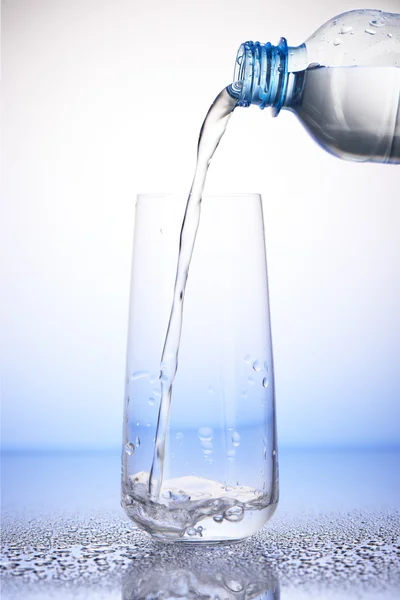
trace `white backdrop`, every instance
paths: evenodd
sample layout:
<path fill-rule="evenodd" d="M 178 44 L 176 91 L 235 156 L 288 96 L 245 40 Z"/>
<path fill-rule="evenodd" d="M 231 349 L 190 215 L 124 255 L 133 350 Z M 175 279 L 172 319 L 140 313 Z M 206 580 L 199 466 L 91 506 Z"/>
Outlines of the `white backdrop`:
<path fill-rule="evenodd" d="M 157 0 L 147 3 L 129 0 L 11 0 L 3 5 L 3 188 L 1 214 L 1 256 L 3 445 L 7 448 L 83 448 L 118 447 L 120 441 L 129 286 L 135 195 L 140 192 L 187 190 L 192 177 L 198 131 L 209 104 L 222 87 L 230 82 L 237 48 L 247 38 L 276 43 L 283 34 L 291 45 L 301 44 L 326 19 L 354 7 L 354 2 L 339 1 L 255 0 L 251 4 L 236 0 Z M 207 191 L 261 191 L 264 200 L 275 360 L 279 439 L 281 444 L 319 445 L 392 444 L 399 442 L 400 404 L 400 167 L 349 163 L 330 157 L 311 140 L 293 115 L 283 112 L 275 119 L 253 107 L 236 110 L 210 170 Z M 376 8 L 400 12 L 400 0 L 375 1 Z"/>

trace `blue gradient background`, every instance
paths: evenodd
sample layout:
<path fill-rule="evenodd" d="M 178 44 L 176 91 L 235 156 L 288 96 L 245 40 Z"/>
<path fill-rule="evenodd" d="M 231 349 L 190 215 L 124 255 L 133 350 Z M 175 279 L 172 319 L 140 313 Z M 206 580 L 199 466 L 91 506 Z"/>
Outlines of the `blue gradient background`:
<path fill-rule="evenodd" d="M 246 39 L 276 42 L 284 34 L 292 45 L 302 43 L 317 27 L 332 16 L 355 7 L 353 2 L 328 0 L 322 3 L 258 0 L 249 7 L 240 0 L 153 2 L 110 0 L 14 0 L 3 5 L 3 187 L 0 224 L 2 329 L 1 342 L 2 443 L 5 449 L 76 449 L 119 448 L 121 436 L 131 257 L 135 197 L 138 192 L 187 191 L 193 171 L 199 127 L 211 100 L 231 79 L 237 47 Z M 400 168 L 392 166 L 346 163 L 327 155 L 312 141 L 292 114 L 282 113 L 277 120 L 253 107 L 236 111 L 211 168 L 207 191 L 261 192 L 264 201 L 275 370 L 279 444 L 294 446 L 395 446 L 400 440 Z M 376 8 L 400 12 L 399 0 L 376 2 Z"/>

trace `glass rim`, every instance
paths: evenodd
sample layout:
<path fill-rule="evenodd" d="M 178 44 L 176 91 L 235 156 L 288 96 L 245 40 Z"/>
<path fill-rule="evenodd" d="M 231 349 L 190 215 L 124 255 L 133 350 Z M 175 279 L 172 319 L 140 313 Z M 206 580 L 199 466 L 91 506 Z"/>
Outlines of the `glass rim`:
<path fill-rule="evenodd" d="M 243 198 L 252 199 L 261 199 L 261 193 L 249 192 L 250 193 L 242 192 L 224 192 L 222 193 L 207 193 L 202 195 L 202 199 L 212 198 L 219 199 L 224 199 L 228 198 L 237 199 L 245 199 Z M 167 199 L 172 198 L 187 199 L 190 194 L 183 192 L 167 192 L 165 193 L 161 192 L 159 193 L 138 193 L 136 196 L 137 200 L 145 200 L 166 198 Z"/>

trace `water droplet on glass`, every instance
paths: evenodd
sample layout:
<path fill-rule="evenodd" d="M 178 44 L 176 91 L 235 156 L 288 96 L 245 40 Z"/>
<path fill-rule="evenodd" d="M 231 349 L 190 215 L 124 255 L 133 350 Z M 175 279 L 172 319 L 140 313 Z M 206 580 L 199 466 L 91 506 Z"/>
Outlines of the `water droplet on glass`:
<path fill-rule="evenodd" d="M 138 370 L 140 371 L 135 371 L 131 376 L 131 381 L 136 380 L 142 378 L 146 378 L 149 376 L 149 372 L 145 370 Z"/>
<path fill-rule="evenodd" d="M 341 31 L 340 29 L 340 34 L 345 34 L 349 33 L 353 31 L 353 27 L 351 26 L 342 26 Z"/>
<path fill-rule="evenodd" d="M 244 511 L 243 507 L 239 506 L 233 506 L 225 511 L 224 516 L 225 519 L 231 522 L 236 522 L 242 520 L 244 515 Z"/>
<path fill-rule="evenodd" d="M 335 46 L 339 46 L 341 43 L 341 42 L 340 38 L 336 38 L 333 42 L 334 47 Z"/>
<path fill-rule="evenodd" d="M 236 447 L 237 447 L 240 445 L 241 437 L 239 433 L 235 431 L 232 435 L 231 437 L 233 445 Z"/>
<path fill-rule="evenodd" d="M 151 406 L 154 406 L 155 402 L 155 399 L 152 397 L 151 396 L 148 400 L 148 404 Z"/>
<path fill-rule="evenodd" d="M 233 449 L 231 449 L 227 451 L 227 455 L 228 459 L 233 459 L 235 457 L 236 453 L 237 452 Z"/>
<path fill-rule="evenodd" d="M 149 378 L 149 380 L 150 384 L 154 384 L 156 382 L 157 378 L 157 376 L 155 375 L 151 375 Z"/>
<path fill-rule="evenodd" d="M 250 385 L 254 385 L 254 383 L 255 383 L 253 378 L 252 377 L 248 377 L 247 382 Z"/>
<path fill-rule="evenodd" d="M 375 35 L 376 33 L 377 32 L 370 29 L 365 29 L 365 33 L 369 34 L 370 35 Z"/>
<path fill-rule="evenodd" d="M 247 364 L 251 364 L 252 360 L 252 358 L 250 354 L 246 354 L 244 358 L 244 362 Z"/>
<path fill-rule="evenodd" d="M 267 377 L 265 377 L 262 382 L 263 387 L 266 388 L 268 387 L 269 383 L 269 381 Z"/>
<path fill-rule="evenodd" d="M 390 39 L 391 38 L 393 37 L 391 33 L 387 33 L 387 35 Z"/>
<path fill-rule="evenodd" d="M 136 447 L 139 447 L 141 442 L 139 436 L 137 436 L 135 441 L 136 445 Z"/>
<path fill-rule="evenodd" d="M 224 518 L 223 515 L 215 515 L 213 518 L 213 519 L 215 522 L 220 523 L 222 522 Z"/>
<path fill-rule="evenodd" d="M 212 453 L 213 449 L 213 447 L 212 440 L 208 440 L 202 439 L 201 442 L 201 446 L 203 451 L 205 455 L 208 455 Z"/>
<path fill-rule="evenodd" d="M 182 443 L 184 438 L 184 434 L 180 432 L 179 432 L 175 435 L 175 439 L 179 442 L 177 443 Z"/>
<path fill-rule="evenodd" d="M 133 443 L 130 442 L 125 445 L 125 452 L 129 455 L 131 456 L 134 453 L 135 447 Z"/>
<path fill-rule="evenodd" d="M 211 440 L 213 436 L 213 429 L 210 427 L 200 427 L 198 430 L 198 436 L 202 442 L 204 439 L 204 441 Z"/>
<path fill-rule="evenodd" d="M 252 366 L 254 371 L 259 372 L 263 370 L 263 363 L 259 360 L 255 360 Z"/>

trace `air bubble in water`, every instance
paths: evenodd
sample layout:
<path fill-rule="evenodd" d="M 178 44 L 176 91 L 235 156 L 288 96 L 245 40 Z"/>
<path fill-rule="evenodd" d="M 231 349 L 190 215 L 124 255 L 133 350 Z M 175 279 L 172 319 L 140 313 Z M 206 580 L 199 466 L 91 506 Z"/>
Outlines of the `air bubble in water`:
<path fill-rule="evenodd" d="M 269 381 L 267 377 L 265 377 L 262 382 L 263 387 L 266 388 L 268 387 L 269 383 Z"/>
<path fill-rule="evenodd" d="M 241 437 L 239 433 L 235 431 L 232 435 L 231 438 L 232 442 L 235 447 L 237 447 L 240 445 Z"/>
<path fill-rule="evenodd" d="M 376 33 L 377 32 L 370 29 L 365 29 L 365 33 L 369 34 L 370 35 L 375 35 Z"/>
<path fill-rule="evenodd" d="M 129 455 L 131 456 L 134 453 L 135 447 L 133 443 L 130 442 L 125 445 L 125 452 Z"/>
<path fill-rule="evenodd" d="M 226 580 L 225 579 L 225 584 L 228 589 L 233 592 L 237 593 L 242 591 L 243 590 L 243 586 L 242 583 L 236 580 L 230 579 Z"/>
<path fill-rule="evenodd" d="M 225 519 L 231 522 L 236 522 L 242 520 L 244 515 L 244 511 L 243 507 L 239 506 L 233 506 L 225 511 L 224 516 Z"/>
<path fill-rule="evenodd" d="M 259 372 L 263 370 L 263 363 L 259 360 L 255 360 L 252 366 L 254 371 Z"/>
<path fill-rule="evenodd" d="M 222 522 L 224 518 L 223 515 L 215 515 L 213 518 L 213 519 L 215 522 L 220 523 Z"/>
<path fill-rule="evenodd" d="M 187 535 L 191 536 L 195 536 L 197 532 L 195 528 L 194 527 L 190 527 L 186 529 L 186 531 Z"/>

